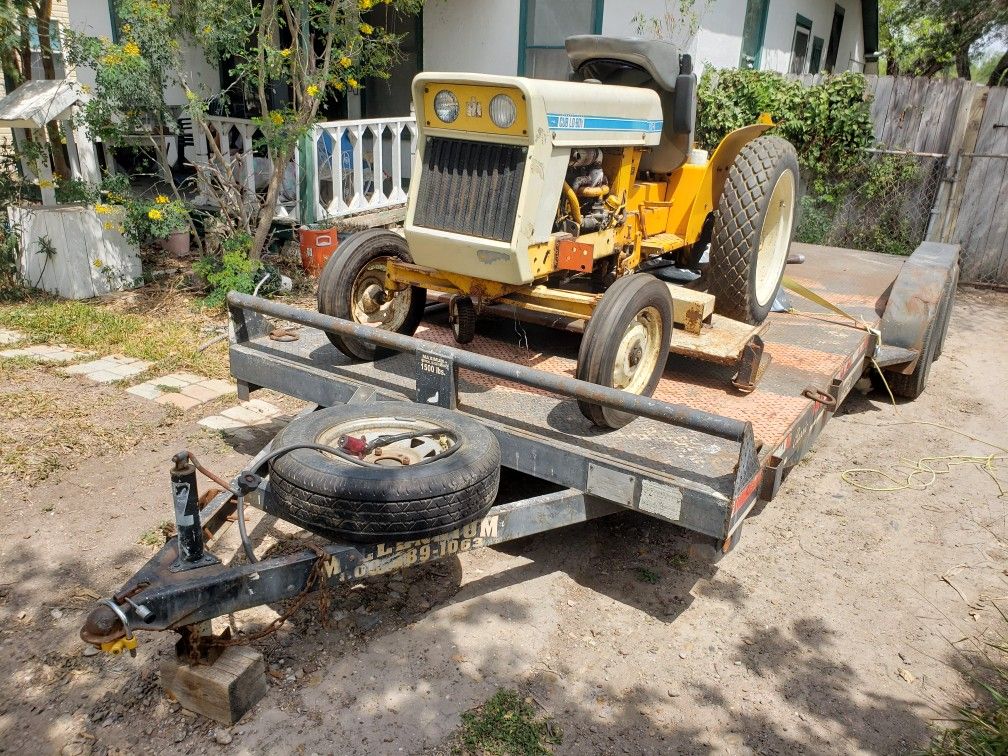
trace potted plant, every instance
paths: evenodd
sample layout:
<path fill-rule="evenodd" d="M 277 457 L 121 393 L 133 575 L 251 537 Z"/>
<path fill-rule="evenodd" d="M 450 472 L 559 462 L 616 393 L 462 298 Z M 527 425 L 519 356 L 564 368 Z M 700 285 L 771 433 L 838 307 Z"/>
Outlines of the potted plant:
<path fill-rule="evenodd" d="M 186 257 L 190 251 L 189 212 L 180 200 L 170 200 L 166 195 L 158 195 L 153 204 L 146 207 L 145 214 L 150 238 L 157 240 L 164 251 L 176 257 Z"/>

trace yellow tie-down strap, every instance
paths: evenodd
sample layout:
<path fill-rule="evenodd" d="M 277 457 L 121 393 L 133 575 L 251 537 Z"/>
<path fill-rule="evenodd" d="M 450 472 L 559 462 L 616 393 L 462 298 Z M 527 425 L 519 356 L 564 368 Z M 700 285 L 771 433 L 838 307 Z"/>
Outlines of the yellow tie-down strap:
<path fill-rule="evenodd" d="M 871 327 L 864 319 L 853 315 L 832 303 L 822 296 L 787 276 L 783 276 L 782 284 L 785 288 L 802 297 L 818 305 L 852 321 L 855 326 L 866 331 L 876 337 L 875 350 L 878 351 L 881 346 L 881 332 L 876 328 Z M 793 308 L 789 312 L 798 313 Z"/>

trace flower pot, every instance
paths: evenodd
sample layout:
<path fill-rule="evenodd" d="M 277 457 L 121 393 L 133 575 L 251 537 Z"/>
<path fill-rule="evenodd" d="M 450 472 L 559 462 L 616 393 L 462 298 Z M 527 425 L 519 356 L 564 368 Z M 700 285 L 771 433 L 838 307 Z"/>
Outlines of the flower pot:
<path fill-rule="evenodd" d="M 189 230 L 181 230 L 170 234 L 160 242 L 162 249 L 167 253 L 175 257 L 185 257 L 189 255 L 191 247 Z"/>

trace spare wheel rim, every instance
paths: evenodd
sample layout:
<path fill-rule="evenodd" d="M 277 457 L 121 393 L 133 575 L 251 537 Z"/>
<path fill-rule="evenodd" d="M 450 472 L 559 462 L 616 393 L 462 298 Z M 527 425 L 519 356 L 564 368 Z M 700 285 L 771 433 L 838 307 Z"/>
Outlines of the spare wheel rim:
<path fill-rule="evenodd" d="M 388 257 L 379 257 L 368 262 L 355 277 L 350 294 L 350 307 L 353 320 L 358 323 L 375 326 L 386 330 L 397 331 L 406 321 L 411 303 L 412 292 L 410 286 L 394 292 L 382 303 L 382 298 L 388 295 L 385 286 Z"/>
<path fill-rule="evenodd" d="M 612 387 L 636 394 L 642 394 L 647 386 L 658 362 L 662 344 L 662 322 L 660 314 L 655 307 L 644 307 L 628 325 L 621 337 L 617 350 L 612 373 Z"/>
<path fill-rule="evenodd" d="M 339 448 L 339 438 L 346 436 L 362 438 L 369 443 L 380 437 L 411 433 L 424 434 L 415 438 L 398 441 L 376 449 L 363 456 L 361 460 L 375 465 L 395 468 L 415 465 L 426 459 L 436 456 L 459 444 L 459 440 L 445 433 L 441 426 L 426 420 L 386 416 L 351 420 L 334 425 L 319 434 L 315 441 L 317 444 Z M 331 459 L 340 458 L 326 452 L 320 452 Z"/>
<path fill-rule="evenodd" d="M 781 274 L 786 263 L 795 206 L 796 187 L 794 173 L 789 169 L 785 169 L 775 184 L 769 200 L 760 234 L 756 263 L 755 284 L 755 296 L 757 303 L 761 306 L 768 304 L 775 294 Z"/>

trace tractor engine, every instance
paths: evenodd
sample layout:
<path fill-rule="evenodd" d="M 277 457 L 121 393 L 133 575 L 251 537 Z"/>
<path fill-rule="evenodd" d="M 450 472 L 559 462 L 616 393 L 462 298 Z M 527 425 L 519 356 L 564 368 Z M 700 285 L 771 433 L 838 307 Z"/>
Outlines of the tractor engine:
<path fill-rule="evenodd" d="M 622 170 L 629 148 L 657 147 L 664 128 L 660 96 L 651 89 L 580 82 L 568 82 L 473 74 L 422 73 L 414 79 L 413 90 L 418 134 L 404 230 L 413 263 L 442 273 L 511 285 L 525 285 L 556 271 L 557 235 L 581 237 L 594 246 L 594 259 L 612 254 L 612 240 L 600 237 L 620 219 L 628 188 L 610 193 L 618 172 L 625 184 L 632 179 L 632 170 Z"/>
<path fill-rule="evenodd" d="M 565 179 L 565 192 L 561 197 L 557 212 L 557 221 L 554 225 L 554 231 L 560 233 L 569 233 L 575 236 L 602 230 L 608 228 L 613 222 L 614 214 L 605 201 L 609 193 L 610 185 L 603 169 L 603 149 L 591 147 L 572 150 Z M 567 186 L 573 193 L 573 198 L 566 189 Z M 575 217 L 580 217 L 580 221 L 576 221 Z M 576 202 L 577 208 L 571 206 Z"/>

